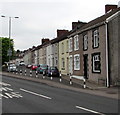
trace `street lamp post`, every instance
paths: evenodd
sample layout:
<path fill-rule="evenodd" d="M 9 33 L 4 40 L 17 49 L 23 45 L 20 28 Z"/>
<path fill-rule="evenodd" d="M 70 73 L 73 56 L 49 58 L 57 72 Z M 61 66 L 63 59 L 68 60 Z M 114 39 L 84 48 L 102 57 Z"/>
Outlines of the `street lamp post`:
<path fill-rule="evenodd" d="M 9 40 L 11 37 L 11 19 L 14 18 L 20 18 L 18 17 L 8 17 L 9 19 Z M 0 17 L 4 17 L 4 18 L 8 16 L 1 15 L 3 16 Z"/>
<path fill-rule="evenodd" d="M 6 17 L 9 18 L 9 29 L 8 27 L 9 33 L 9 41 L 11 38 L 11 19 L 14 18 L 20 18 L 18 17 L 10 17 L 2 15 L 0 16 L 4 18 Z M 9 43 L 9 47 L 8 52 L 9 60 L 10 62 L 10 56 L 12 55 L 12 51 L 10 47 L 10 41 Z"/>

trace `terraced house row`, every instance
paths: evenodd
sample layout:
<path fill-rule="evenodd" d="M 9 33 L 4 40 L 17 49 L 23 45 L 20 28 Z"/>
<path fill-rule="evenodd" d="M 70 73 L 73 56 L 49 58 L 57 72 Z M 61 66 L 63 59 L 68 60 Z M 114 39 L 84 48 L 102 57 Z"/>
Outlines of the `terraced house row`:
<path fill-rule="evenodd" d="M 46 64 L 49 66 L 57 66 L 63 75 L 67 75 L 71 74 L 74 77 L 83 77 L 83 76 L 90 81 L 98 83 L 99 80 L 101 80 L 108 86 L 117 84 L 119 80 L 119 70 L 120 64 L 118 60 L 119 60 L 120 38 L 120 8 L 119 8 L 115 5 L 106 5 L 106 12 L 104 15 L 97 18 L 87 23 L 78 21 L 79 22 L 73 22 L 72 25 L 72 29 L 71 31 L 65 30 L 57 30 L 57 36 L 56 38 L 51 40 L 47 39 L 42 39 L 42 44 L 36 47 L 31 48 L 25 51 L 23 59 L 26 64 Z"/>

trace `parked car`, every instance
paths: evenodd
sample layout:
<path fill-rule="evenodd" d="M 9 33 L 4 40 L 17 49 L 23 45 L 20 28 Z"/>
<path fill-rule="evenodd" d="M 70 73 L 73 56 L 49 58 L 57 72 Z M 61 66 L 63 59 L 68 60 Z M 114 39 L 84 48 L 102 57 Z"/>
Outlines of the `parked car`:
<path fill-rule="evenodd" d="M 28 65 L 27 63 L 26 68 L 31 68 L 33 66 L 29 64 Z"/>
<path fill-rule="evenodd" d="M 19 64 L 19 66 L 25 66 L 24 60 L 23 62 L 22 60 Z"/>
<path fill-rule="evenodd" d="M 31 68 L 33 70 L 35 70 L 39 67 L 36 65 L 32 65 Z"/>
<path fill-rule="evenodd" d="M 17 71 L 17 68 L 15 64 L 11 64 L 9 65 L 8 66 L 8 71 L 13 72 Z"/>
<path fill-rule="evenodd" d="M 60 75 L 58 68 L 53 66 L 52 67 L 48 67 L 48 68 L 45 73 L 48 77 L 52 76 L 53 77 L 59 77 L 59 73 Z"/>
<path fill-rule="evenodd" d="M 41 64 L 37 66 L 39 67 L 36 69 L 38 73 L 41 73 L 42 74 L 44 70 L 45 72 L 48 68 L 48 65 L 44 64 Z"/>

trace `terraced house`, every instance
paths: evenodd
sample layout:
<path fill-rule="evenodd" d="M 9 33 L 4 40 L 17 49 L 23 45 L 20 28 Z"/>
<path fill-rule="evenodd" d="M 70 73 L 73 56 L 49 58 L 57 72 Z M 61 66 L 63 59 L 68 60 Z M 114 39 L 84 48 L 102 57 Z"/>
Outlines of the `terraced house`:
<path fill-rule="evenodd" d="M 69 62 L 69 58 L 68 45 L 68 40 L 66 36 L 62 37 L 62 38 L 59 42 L 59 70 L 60 70 L 62 74 L 67 75 L 69 74 L 69 67 L 68 69 Z"/>
<path fill-rule="evenodd" d="M 49 45 L 47 47 L 47 65 L 50 66 L 54 66 L 58 67 L 58 39 L 56 38 L 51 40 Z"/>
<path fill-rule="evenodd" d="M 71 73 L 72 77 L 80 78 L 85 78 L 89 81 L 102 84 L 108 86 L 117 84 L 120 80 L 119 71 L 120 63 L 119 65 L 118 60 L 120 45 L 120 38 L 119 34 L 120 26 L 120 9 L 119 7 L 118 9 L 116 5 L 106 5 L 105 8 L 106 10 L 104 15 L 97 18 L 87 23 L 78 21 L 79 22 L 73 22 L 72 25 L 72 29 L 71 31 L 65 30 L 57 30 L 57 36 L 56 38 L 51 40 L 47 39 L 42 39 L 42 44 L 36 48 L 33 47 L 31 51 L 30 49 L 25 55 L 25 59 L 27 63 L 32 64 L 36 63 L 37 64 L 46 64 L 50 66 L 57 66 L 63 75 L 67 75 Z M 28 59 L 26 59 L 30 57 L 32 58 Z M 31 62 L 27 61 L 30 60 Z"/>
<path fill-rule="evenodd" d="M 72 73 L 72 77 L 77 76 L 79 77 L 82 76 L 86 78 L 90 81 L 97 82 L 101 81 L 104 82 L 104 86 L 106 83 L 107 85 L 108 86 L 116 83 L 114 82 L 119 78 L 117 73 L 118 73 L 118 48 L 118 43 L 119 38 L 118 36 L 120 13 L 120 8 L 117 8 L 113 10 L 100 17 L 95 19 L 86 24 L 82 27 L 78 29 L 67 37 L 69 37 L 69 53 L 70 66 L 69 64 L 70 69 L 70 73 Z"/>

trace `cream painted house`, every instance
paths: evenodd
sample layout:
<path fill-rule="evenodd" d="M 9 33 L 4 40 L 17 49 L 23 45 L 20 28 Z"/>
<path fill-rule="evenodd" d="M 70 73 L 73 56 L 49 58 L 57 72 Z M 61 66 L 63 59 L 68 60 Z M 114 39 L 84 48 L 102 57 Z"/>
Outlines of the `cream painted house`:
<path fill-rule="evenodd" d="M 68 49 L 69 51 L 68 45 L 68 41 L 67 37 L 63 37 L 59 42 L 59 71 L 61 71 L 61 74 L 68 75 L 69 73 L 69 53 Z"/>

